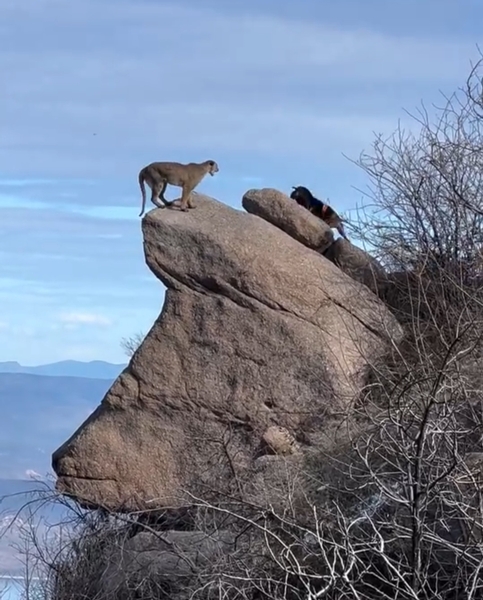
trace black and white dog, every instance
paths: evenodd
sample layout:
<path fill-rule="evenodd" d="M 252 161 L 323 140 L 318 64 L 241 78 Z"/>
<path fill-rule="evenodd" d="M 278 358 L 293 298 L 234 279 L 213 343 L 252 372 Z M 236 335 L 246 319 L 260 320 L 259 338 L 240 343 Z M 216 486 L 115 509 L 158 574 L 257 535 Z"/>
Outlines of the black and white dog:
<path fill-rule="evenodd" d="M 342 237 L 349 241 L 344 229 L 342 220 L 336 212 L 328 205 L 313 196 L 309 189 L 303 186 L 292 187 L 293 190 L 289 197 L 294 200 L 300 205 L 304 207 L 329 225 L 337 230 Z"/>

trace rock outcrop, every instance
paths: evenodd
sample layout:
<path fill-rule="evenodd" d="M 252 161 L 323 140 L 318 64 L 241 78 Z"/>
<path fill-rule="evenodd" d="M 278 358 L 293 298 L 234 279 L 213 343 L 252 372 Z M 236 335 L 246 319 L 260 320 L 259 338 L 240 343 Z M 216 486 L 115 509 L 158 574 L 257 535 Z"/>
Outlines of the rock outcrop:
<path fill-rule="evenodd" d="M 330 227 L 323 221 L 313 215 L 307 210 L 278 190 L 270 188 L 248 190 L 242 198 L 242 206 L 248 212 L 258 216 L 274 225 L 307 247 L 322 252 L 328 249 L 334 242 L 334 236 Z"/>
<path fill-rule="evenodd" d="M 283 204 L 275 193 L 269 198 L 273 209 L 261 209 L 265 192 L 250 192 L 243 200 L 265 218 L 239 211 L 208 197 L 197 195 L 197 209 L 188 212 L 154 209 L 142 219 L 146 263 L 167 288 L 162 312 L 128 365 L 92 415 L 53 455 L 53 467 L 58 476 L 57 488 L 86 504 L 121 511 L 181 506 L 189 502 L 189 493 L 219 485 L 229 486 L 250 473 L 264 433 L 272 426 L 283 427 L 302 446 L 313 433 L 312 443 L 334 415 L 347 412 L 363 386 L 368 366 L 384 354 L 388 337 L 399 338 L 402 330 L 384 304 L 365 286 L 350 277 L 319 253 L 330 238 L 323 224 L 292 202 L 285 213 L 279 209 Z M 289 225 L 295 213 L 298 225 Z"/>
<path fill-rule="evenodd" d="M 383 296 L 387 285 L 388 279 L 385 271 L 378 261 L 372 257 L 366 252 L 343 238 L 339 238 L 324 252 L 324 256 L 332 262 L 353 279 L 362 283 L 378 295 Z"/>
<path fill-rule="evenodd" d="M 278 190 L 270 188 L 248 190 L 243 197 L 242 204 L 246 211 L 256 215 L 271 223 L 304 245 L 322 254 L 353 279 L 362 283 L 378 295 L 383 295 L 387 282 L 387 276 L 381 265 L 365 251 L 342 238 L 334 239 L 332 229 L 324 222 Z"/>

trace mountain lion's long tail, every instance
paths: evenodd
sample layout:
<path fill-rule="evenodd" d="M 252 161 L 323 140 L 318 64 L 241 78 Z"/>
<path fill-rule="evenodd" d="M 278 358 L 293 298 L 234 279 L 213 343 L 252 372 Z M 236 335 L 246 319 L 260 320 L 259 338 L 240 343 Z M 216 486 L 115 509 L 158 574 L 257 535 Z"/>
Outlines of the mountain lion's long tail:
<path fill-rule="evenodd" d="M 141 189 L 142 197 L 141 211 L 139 215 L 140 216 L 142 216 L 144 212 L 145 208 L 146 200 L 146 192 L 144 182 L 145 181 L 144 174 L 144 169 L 142 169 L 139 173 L 138 179 L 140 188 Z"/>

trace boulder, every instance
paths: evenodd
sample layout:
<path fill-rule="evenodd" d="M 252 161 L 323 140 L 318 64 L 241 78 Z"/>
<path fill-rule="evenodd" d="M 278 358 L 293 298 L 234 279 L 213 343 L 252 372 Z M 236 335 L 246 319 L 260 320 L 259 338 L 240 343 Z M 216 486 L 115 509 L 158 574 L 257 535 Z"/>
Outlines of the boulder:
<path fill-rule="evenodd" d="M 338 266 L 341 270 L 352 278 L 364 284 L 375 293 L 379 295 L 383 295 L 387 284 L 387 275 L 381 264 L 374 258 L 362 249 L 354 245 L 346 239 L 339 238 L 323 253 L 325 257 Z"/>
<path fill-rule="evenodd" d="M 264 433 L 262 437 L 262 447 L 268 452 L 266 453 L 281 455 L 290 455 L 298 452 L 299 446 L 295 438 L 286 428 L 276 425 L 270 425 Z"/>
<path fill-rule="evenodd" d="M 237 210 L 208 197 L 197 195 L 197 209 L 184 212 L 173 209 L 153 209 L 142 220 L 146 264 L 167 289 L 162 311 L 128 365 L 109 390 L 98 408 L 53 455 L 53 468 L 58 477 L 57 490 L 74 497 L 85 506 L 102 506 L 113 511 L 150 510 L 159 507 L 179 507 L 190 503 L 192 493 L 214 489 L 234 490 L 249 473 L 264 433 L 272 424 L 286 428 L 297 440 L 312 430 L 323 430 L 331 418 L 342 419 L 365 382 L 367 367 L 384 354 L 389 338 L 399 339 L 402 330 L 386 307 L 367 287 L 353 280 L 323 256 L 310 249 L 261 218 Z"/>
<path fill-rule="evenodd" d="M 327 224 L 285 194 L 275 189 L 269 188 L 252 189 L 243 194 L 242 205 L 248 213 L 256 215 L 272 224 L 309 248 L 323 252 L 334 242 L 334 236 L 332 230 Z"/>

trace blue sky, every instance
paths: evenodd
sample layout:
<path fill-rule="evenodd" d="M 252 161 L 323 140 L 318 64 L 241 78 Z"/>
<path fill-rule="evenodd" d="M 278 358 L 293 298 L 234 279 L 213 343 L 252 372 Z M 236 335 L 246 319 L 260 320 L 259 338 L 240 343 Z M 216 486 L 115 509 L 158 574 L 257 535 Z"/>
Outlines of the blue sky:
<path fill-rule="evenodd" d="M 140 196 L 137 181 L 138 169 L 154 160 L 200 161 L 212 157 L 221 165 L 218 176 L 204 180 L 199 190 L 238 208 L 246 189 L 267 186 L 289 191 L 292 185 L 305 184 L 346 214 L 361 198 L 352 187 L 364 185 L 363 176 L 342 154 L 356 158 L 362 150 L 369 148 L 375 133 L 391 133 L 406 110 L 438 98 L 439 89 L 450 92 L 464 81 L 481 39 L 483 4 L 474 0 L 339 0 L 333 3 L 326 0 L 178 0 L 0 0 L 0 68 L 2 75 L 0 127 L 0 359 L 36 364 L 65 359 L 124 361 L 119 339 L 148 329 L 161 310 L 165 290 L 144 264 L 139 218 Z M 167 197 L 179 197 L 176 189 L 170 188 Z"/>

